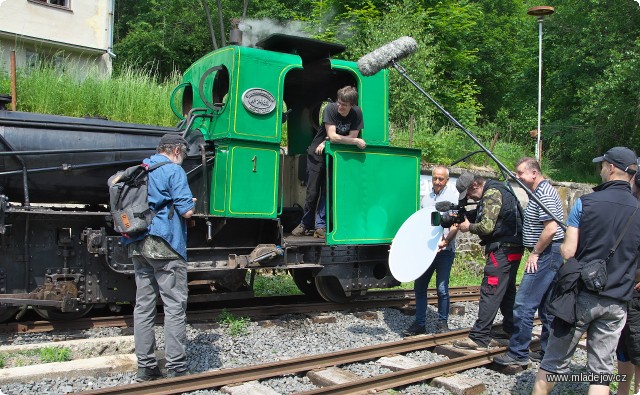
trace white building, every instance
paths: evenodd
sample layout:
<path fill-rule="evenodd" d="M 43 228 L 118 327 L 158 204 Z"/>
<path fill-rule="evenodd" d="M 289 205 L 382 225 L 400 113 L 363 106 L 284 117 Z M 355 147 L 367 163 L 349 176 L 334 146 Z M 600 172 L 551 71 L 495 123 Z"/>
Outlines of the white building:
<path fill-rule="evenodd" d="M 113 52 L 113 16 L 115 0 L 0 0 L 0 69 L 8 71 L 10 67 L 10 53 L 15 50 L 17 67 L 27 67 L 40 60 L 59 62 L 65 59 L 80 65 L 79 71 L 97 67 L 99 71 L 108 76 L 111 72 Z"/>

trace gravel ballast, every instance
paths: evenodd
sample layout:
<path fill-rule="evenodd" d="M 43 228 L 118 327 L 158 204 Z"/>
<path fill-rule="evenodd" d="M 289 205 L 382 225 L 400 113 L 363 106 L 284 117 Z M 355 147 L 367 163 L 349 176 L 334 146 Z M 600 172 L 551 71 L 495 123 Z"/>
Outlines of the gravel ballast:
<path fill-rule="evenodd" d="M 232 336 L 227 327 L 214 325 L 187 325 L 189 369 L 195 373 L 216 369 L 229 368 L 342 350 L 393 341 L 402 339 L 401 332 L 413 322 L 413 317 L 391 308 L 376 309 L 377 319 L 362 319 L 347 311 L 331 312 L 322 315 L 335 318 L 335 322 L 323 323 L 314 323 L 311 316 L 303 315 L 280 316 L 271 326 L 258 322 L 249 322 L 244 334 Z M 135 371 L 100 377 L 87 377 L 50 379 L 37 382 L 7 384 L 0 387 L 3 394 L 61 394 L 131 383 L 135 377 Z M 477 368 L 461 373 L 466 376 L 476 378 L 486 384 L 486 394 L 530 394 L 538 364 L 534 363 L 529 369 L 515 375 L 505 375 L 486 368 Z M 282 394 L 290 394 L 315 388 L 307 377 L 290 375 L 274 379 L 265 380 L 261 382 Z M 449 329 L 466 329 L 473 325 L 477 315 L 477 303 L 458 303 L 465 307 L 465 314 L 460 316 L 450 315 Z M 391 372 L 373 361 L 351 364 L 340 367 L 362 377 L 367 377 Z M 14 344 L 26 344 L 50 341 L 65 335 L 58 333 L 46 334 L 23 334 L 4 341 Z M 397 389 L 400 394 L 448 394 L 448 391 L 422 383 Z M 131 331 L 117 328 L 102 328 L 84 331 L 84 335 L 94 338 L 117 336 Z M 562 383 L 557 385 L 554 394 L 575 393 L 587 393 L 588 383 Z M 423 363 L 430 363 L 442 360 L 446 357 L 427 351 L 418 351 L 406 355 Z M 578 348 L 571 367 L 574 372 L 582 371 L 586 363 L 586 353 Z M 434 333 L 437 314 L 434 306 L 430 306 L 427 319 L 427 330 Z M 164 347 L 162 327 L 156 326 L 157 345 L 160 350 Z M 196 391 L 195 394 L 222 394 L 218 391 Z M 503 318 L 498 313 L 497 322 Z"/>

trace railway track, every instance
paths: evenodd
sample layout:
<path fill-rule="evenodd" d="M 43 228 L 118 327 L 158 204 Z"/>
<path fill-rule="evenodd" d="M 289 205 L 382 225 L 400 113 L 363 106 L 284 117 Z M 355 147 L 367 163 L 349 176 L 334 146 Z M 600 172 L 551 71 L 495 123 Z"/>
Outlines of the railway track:
<path fill-rule="evenodd" d="M 347 304 L 339 304 L 321 301 L 300 303 L 300 296 L 284 297 L 273 297 L 253 298 L 244 306 L 229 308 L 220 308 L 201 310 L 191 310 L 187 312 L 187 321 L 190 323 L 209 322 L 216 317 L 224 310 L 236 316 L 247 317 L 256 320 L 287 314 L 296 314 L 315 313 L 334 310 L 363 309 L 389 307 L 398 307 L 414 303 L 413 291 L 408 290 L 372 291 L 364 297 L 355 300 Z M 124 327 L 133 325 L 133 316 L 127 315 L 125 316 L 88 317 L 67 321 L 38 321 L 16 322 L 0 324 L 0 333 L 6 334 L 47 332 L 55 330 L 78 330 L 109 327 Z M 451 302 L 477 301 L 479 297 L 479 287 L 450 287 L 450 298 Z M 434 289 L 429 289 L 429 304 L 437 304 L 437 297 Z M 162 323 L 164 319 L 163 314 L 158 314 L 157 323 Z"/>
<path fill-rule="evenodd" d="M 448 345 L 454 341 L 468 336 L 469 330 L 459 330 L 441 334 L 415 336 L 393 342 L 323 354 L 313 355 L 274 362 L 201 373 L 188 376 L 120 386 L 82 392 L 86 395 L 108 394 L 112 395 L 173 394 L 221 387 L 292 374 L 298 374 L 344 364 L 368 361 L 390 355 L 406 353 Z M 422 365 L 417 367 L 348 382 L 343 384 L 331 385 L 302 393 L 306 395 L 317 394 L 349 394 L 390 389 L 490 364 L 493 357 L 505 351 L 507 347 L 495 347 L 486 351 L 460 352 L 459 355 L 444 361 Z"/>

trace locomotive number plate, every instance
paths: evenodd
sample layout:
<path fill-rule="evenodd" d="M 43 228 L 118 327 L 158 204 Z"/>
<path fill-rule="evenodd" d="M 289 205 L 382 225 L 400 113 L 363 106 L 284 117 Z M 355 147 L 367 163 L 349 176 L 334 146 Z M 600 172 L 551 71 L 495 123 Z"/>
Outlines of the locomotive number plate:
<path fill-rule="evenodd" d="M 245 91 L 242 96 L 242 103 L 249 112 L 260 115 L 268 114 L 274 110 L 276 104 L 274 96 L 266 90 L 259 88 L 252 88 Z"/>

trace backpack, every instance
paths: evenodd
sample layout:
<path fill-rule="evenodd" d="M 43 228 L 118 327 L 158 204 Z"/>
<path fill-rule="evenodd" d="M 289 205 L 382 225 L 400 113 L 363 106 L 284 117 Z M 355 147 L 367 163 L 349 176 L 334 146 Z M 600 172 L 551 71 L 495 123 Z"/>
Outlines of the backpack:
<path fill-rule="evenodd" d="M 164 165 L 173 162 L 162 162 L 151 166 L 146 164 L 142 164 L 130 167 L 111 176 L 108 181 L 110 204 L 110 210 L 113 221 L 114 230 L 122 234 L 126 237 L 130 237 L 135 234 L 147 231 L 156 213 L 150 209 L 148 201 L 148 173 Z"/>

